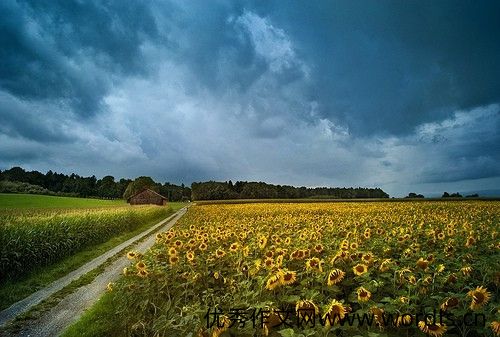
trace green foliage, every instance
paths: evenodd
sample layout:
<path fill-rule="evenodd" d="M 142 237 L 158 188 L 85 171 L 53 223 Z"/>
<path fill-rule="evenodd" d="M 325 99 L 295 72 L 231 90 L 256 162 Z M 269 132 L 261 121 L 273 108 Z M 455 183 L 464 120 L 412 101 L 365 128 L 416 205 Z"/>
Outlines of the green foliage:
<path fill-rule="evenodd" d="M 67 175 L 50 171 L 45 174 L 37 171 L 26 171 L 19 167 L 14 167 L 5 171 L 0 171 L 0 192 L 13 193 L 23 193 L 72 196 L 89 197 L 97 197 L 105 199 L 111 199 L 122 198 L 126 189 L 133 180 L 123 178 L 118 181 L 112 176 L 106 176 L 99 180 L 95 176 L 83 177 L 76 174 Z M 168 197 L 169 201 L 173 201 L 190 200 L 191 190 L 183 185 L 179 186 L 168 183 L 162 184 L 154 182 L 150 177 L 140 177 L 135 180 L 144 181 L 148 180 L 146 185 L 156 191 Z"/>
<path fill-rule="evenodd" d="M 134 195 L 139 192 L 144 188 L 148 188 L 157 192 L 159 192 L 159 188 L 158 187 L 152 178 L 144 176 L 142 176 L 137 178 L 133 181 L 129 183 L 123 195 L 124 200 L 129 198 L 129 197 Z"/>
<path fill-rule="evenodd" d="M 219 200 L 242 199 L 288 199 L 311 198 L 345 199 L 356 198 L 387 198 L 390 196 L 379 188 L 331 188 L 323 187 L 315 188 L 297 187 L 282 185 L 274 185 L 261 182 L 248 182 L 238 181 L 233 185 L 232 181 L 226 182 L 220 182 L 211 181 L 207 182 L 196 182 L 192 183 L 192 200 Z"/>

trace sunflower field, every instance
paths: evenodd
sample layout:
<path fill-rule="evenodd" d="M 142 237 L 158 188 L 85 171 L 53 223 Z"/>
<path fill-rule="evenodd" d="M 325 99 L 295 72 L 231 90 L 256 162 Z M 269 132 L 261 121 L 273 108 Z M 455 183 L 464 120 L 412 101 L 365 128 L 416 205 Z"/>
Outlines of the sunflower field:
<path fill-rule="evenodd" d="M 421 202 L 269 203 L 194 205 L 169 232 L 157 234 L 157 243 L 144 255 L 129 251 L 130 266 L 123 271 L 124 277 L 108 286 L 114 309 L 115 321 L 126 336 L 367 336 L 500 336 L 500 305 L 498 287 L 500 283 L 500 203 L 493 201 L 429 201 Z"/>
<path fill-rule="evenodd" d="M 120 207 L 84 209 L 40 210 L 8 210 L 0 212 L 0 280 L 17 277 L 25 274 L 34 268 L 51 264 L 92 245 L 104 242 L 116 235 L 133 230 L 148 221 L 160 220 L 170 213 L 170 208 L 153 206 L 137 207 L 124 206 Z"/>

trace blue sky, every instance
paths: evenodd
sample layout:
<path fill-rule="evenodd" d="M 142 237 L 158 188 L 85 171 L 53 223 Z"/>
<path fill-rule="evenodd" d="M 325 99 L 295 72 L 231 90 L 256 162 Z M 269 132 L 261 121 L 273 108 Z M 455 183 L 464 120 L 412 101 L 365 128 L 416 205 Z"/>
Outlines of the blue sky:
<path fill-rule="evenodd" d="M 314 186 L 379 186 L 395 197 L 413 191 L 423 194 L 500 188 L 500 1 L 318 1 L 312 2 L 254 1 L 145 1 L 1 1 L 0 12 L 0 169 L 18 166 L 31 169 L 131 177 L 149 175 L 160 181 L 185 182 L 208 180 L 257 180 L 282 184 Z"/>

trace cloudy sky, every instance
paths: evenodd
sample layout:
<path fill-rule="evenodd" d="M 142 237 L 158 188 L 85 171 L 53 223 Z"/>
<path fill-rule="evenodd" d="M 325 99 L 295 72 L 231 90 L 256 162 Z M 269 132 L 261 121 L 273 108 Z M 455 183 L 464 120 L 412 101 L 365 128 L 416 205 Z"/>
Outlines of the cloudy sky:
<path fill-rule="evenodd" d="M 11 1 L 0 1 L 0 170 L 16 166 L 44 171 L 74 172 L 84 175 L 127 177 L 149 175 L 158 180 L 178 183 L 207 180 L 260 180 L 273 183 L 312 186 L 379 186 L 395 197 L 412 191 L 422 193 L 500 189 L 500 1 L 296 1 L 241 1 Z"/>

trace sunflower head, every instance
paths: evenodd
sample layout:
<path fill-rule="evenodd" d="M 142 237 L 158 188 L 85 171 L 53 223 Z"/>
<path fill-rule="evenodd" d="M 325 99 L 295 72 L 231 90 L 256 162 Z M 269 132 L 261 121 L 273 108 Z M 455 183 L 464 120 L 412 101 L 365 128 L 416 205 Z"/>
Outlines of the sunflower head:
<path fill-rule="evenodd" d="M 417 260 L 416 265 L 423 270 L 427 269 L 428 265 L 429 265 L 429 261 L 422 258 L 419 258 L 419 260 Z"/>
<path fill-rule="evenodd" d="M 323 317 L 327 326 L 331 326 L 338 322 L 339 320 L 344 319 L 345 315 L 346 315 L 347 311 L 346 307 L 340 302 L 334 299 L 330 304 L 328 307 L 326 312 Z"/>
<path fill-rule="evenodd" d="M 221 258 L 225 256 L 225 251 L 221 249 L 216 249 L 215 253 L 215 257 L 217 258 Z"/>
<path fill-rule="evenodd" d="M 368 271 L 368 267 L 364 264 L 357 264 L 357 265 L 353 267 L 353 271 L 355 275 L 359 276 L 364 274 Z"/>
<path fill-rule="evenodd" d="M 296 303 L 296 315 L 300 318 L 307 320 L 319 314 L 319 309 L 316 305 L 312 300 L 301 300 Z"/>
<path fill-rule="evenodd" d="M 485 287 L 480 286 L 468 292 L 467 295 L 472 298 L 472 300 L 470 306 L 471 309 L 474 310 L 480 309 L 482 306 L 488 302 L 491 296 L 491 292 L 490 294 Z"/>
<path fill-rule="evenodd" d="M 259 239 L 258 244 L 259 248 L 262 249 L 266 246 L 267 242 L 267 238 L 265 236 L 261 236 Z"/>
<path fill-rule="evenodd" d="M 143 277 L 147 277 L 149 273 L 148 272 L 146 269 L 139 269 L 139 271 L 137 273 L 138 276 Z"/>
<path fill-rule="evenodd" d="M 438 323 L 432 322 L 419 321 L 418 326 L 421 331 L 429 335 L 430 336 L 437 337 L 441 336 L 445 333 L 447 329 L 446 325 Z"/>
<path fill-rule="evenodd" d="M 169 257 L 169 262 L 171 265 L 175 265 L 179 260 L 178 256 L 174 255 Z"/>
<path fill-rule="evenodd" d="M 457 307 L 459 304 L 459 299 L 455 297 L 449 297 L 445 299 L 445 300 L 441 305 L 440 307 L 442 311 L 446 311 L 449 309 Z"/>
<path fill-rule="evenodd" d="M 331 286 L 337 284 L 342 281 L 345 276 L 345 272 L 339 269 L 333 269 L 333 271 L 332 269 L 328 275 L 327 284 L 329 286 Z"/>
<path fill-rule="evenodd" d="M 496 321 L 492 321 L 490 325 L 491 330 L 492 330 L 495 335 L 496 336 L 500 336 L 500 322 Z"/>
<path fill-rule="evenodd" d="M 267 280 L 265 288 L 268 290 L 273 290 L 277 288 L 277 287 L 281 285 L 280 275 L 278 273 L 277 275 L 273 275 Z"/>
<path fill-rule="evenodd" d="M 290 285 L 296 282 L 296 272 L 294 271 L 282 270 L 279 272 L 280 282 L 283 285 Z"/>
<path fill-rule="evenodd" d="M 357 293 L 358 301 L 363 302 L 364 302 L 368 301 L 371 297 L 371 292 L 365 288 L 363 287 L 361 287 L 357 289 Z"/>
<path fill-rule="evenodd" d="M 322 272 L 323 271 L 322 267 L 323 265 L 323 261 L 316 257 L 315 257 L 308 259 L 306 262 L 306 269 L 309 270 Z"/>

